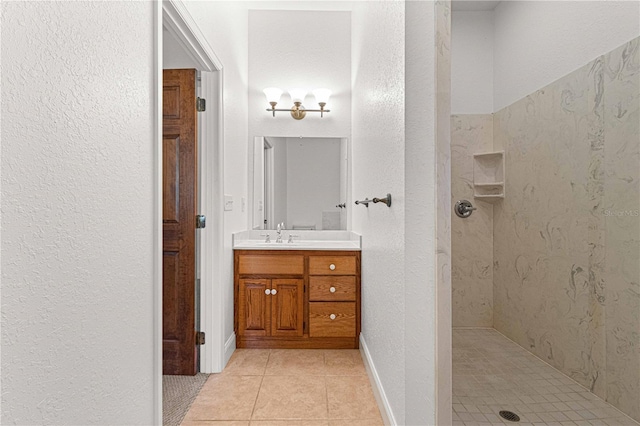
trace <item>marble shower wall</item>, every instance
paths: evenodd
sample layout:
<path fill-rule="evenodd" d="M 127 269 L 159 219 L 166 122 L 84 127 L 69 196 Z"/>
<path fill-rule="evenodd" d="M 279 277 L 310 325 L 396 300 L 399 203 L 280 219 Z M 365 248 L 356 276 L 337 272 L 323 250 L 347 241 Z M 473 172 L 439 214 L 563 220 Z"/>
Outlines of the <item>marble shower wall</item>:
<path fill-rule="evenodd" d="M 639 127 L 640 79 L 639 38 L 600 58 L 494 114 L 494 148 L 506 150 L 506 198 L 493 208 L 494 274 L 494 327 L 507 336 L 634 418 L 640 420 L 640 145 Z"/>
<path fill-rule="evenodd" d="M 607 373 L 606 390 L 607 400 L 640 421 L 640 142 L 640 37 L 606 55 L 604 62 L 604 141 L 604 179 L 605 267 L 602 272 L 604 279 L 606 347 L 606 369 Z"/>
<path fill-rule="evenodd" d="M 493 205 L 473 199 L 473 154 L 492 151 L 493 143 L 493 117 L 490 113 L 480 115 L 453 115 L 451 121 L 451 147 L 452 205 L 459 200 L 465 199 L 471 201 L 477 209 L 471 216 L 465 219 L 460 218 L 451 211 L 451 241 L 453 257 L 452 268 L 452 318 L 454 327 L 493 327 Z"/>

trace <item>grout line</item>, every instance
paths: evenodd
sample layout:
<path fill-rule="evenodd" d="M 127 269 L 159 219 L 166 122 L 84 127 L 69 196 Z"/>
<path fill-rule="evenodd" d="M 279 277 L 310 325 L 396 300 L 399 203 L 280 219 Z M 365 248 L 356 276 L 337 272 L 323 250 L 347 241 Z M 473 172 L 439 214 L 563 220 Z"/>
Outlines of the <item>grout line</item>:
<path fill-rule="evenodd" d="M 250 423 L 253 418 L 255 411 L 257 403 L 261 390 L 265 376 L 266 370 L 271 354 L 271 349 L 269 349 L 269 350 L 266 363 L 265 362 L 265 367 L 261 376 L 260 382 L 253 405 L 252 411 L 250 415 L 249 422 Z"/>
<path fill-rule="evenodd" d="M 325 389 L 325 402 L 326 412 L 327 424 L 329 424 L 329 406 L 328 389 L 327 378 L 326 380 L 327 375 L 327 371 L 326 354 L 326 350 L 322 350 L 323 366 L 323 371 L 324 373 L 323 378 Z"/>
<path fill-rule="evenodd" d="M 255 399 L 253 403 L 253 407 L 250 415 L 249 422 L 252 420 L 254 415 L 257 403 L 258 398 L 260 394 L 264 379 L 265 376 L 263 375 L 260 380 L 260 384 L 258 387 L 258 391 L 257 391 Z"/>

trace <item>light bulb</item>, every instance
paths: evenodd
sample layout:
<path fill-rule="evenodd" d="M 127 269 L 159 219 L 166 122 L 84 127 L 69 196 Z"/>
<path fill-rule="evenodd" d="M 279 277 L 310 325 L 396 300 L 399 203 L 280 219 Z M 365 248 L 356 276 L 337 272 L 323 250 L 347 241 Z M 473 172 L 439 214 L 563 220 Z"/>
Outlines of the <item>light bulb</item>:
<path fill-rule="evenodd" d="M 291 97 L 292 102 L 295 103 L 297 102 L 304 103 L 304 99 L 306 96 L 307 92 L 305 89 L 297 88 L 292 88 L 294 89 L 289 89 L 289 93 Z"/>
<path fill-rule="evenodd" d="M 269 88 L 267 88 L 263 90 L 268 102 L 271 103 L 278 103 L 283 92 L 283 91 L 277 88 L 273 87 Z"/>
<path fill-rule="evenodd" d="M 320 88 L 313 91 L 316 101 L 316 103 L 321 104 L 323 103 L 326 104 L 332 92 L 328 89 L 324 88 Z"/>

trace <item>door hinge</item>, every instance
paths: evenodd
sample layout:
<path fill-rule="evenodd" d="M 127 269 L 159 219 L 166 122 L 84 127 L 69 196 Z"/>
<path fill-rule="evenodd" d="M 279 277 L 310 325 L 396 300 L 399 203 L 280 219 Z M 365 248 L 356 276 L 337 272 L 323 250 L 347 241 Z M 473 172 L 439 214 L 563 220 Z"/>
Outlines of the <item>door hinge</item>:
<path fill-rule="evenodd" d="M 206 110 L 206 100 L 203 98 L 198 97 L 196 103 L 197 110 L 198 112 L 202 112 Z"/>
<path fill-rule="evenodd" d="M 206 216 L 204 215 L 197 215 L 196 218 L 196 227 L 197 229 L 201 229 L 206 227 Z"/>
<path fill-rule="evenodd" d="M 205 332 L 196 332 L 196 345 L 204 345 L 205 343 Z"/>

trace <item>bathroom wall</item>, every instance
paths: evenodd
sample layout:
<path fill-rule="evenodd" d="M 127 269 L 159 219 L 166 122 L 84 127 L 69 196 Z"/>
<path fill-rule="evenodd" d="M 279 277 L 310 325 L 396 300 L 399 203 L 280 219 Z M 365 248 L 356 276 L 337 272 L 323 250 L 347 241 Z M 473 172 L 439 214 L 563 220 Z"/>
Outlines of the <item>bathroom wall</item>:
<path fill-rule="evenodd" d="M 381 204 L 353 207 L 353 230 L 363 235 L 362 278 L 362 330 L 361 339 L 374 364 L 380 385 L 384 390 L 383 400 L 388 407 L 393 424 L 405 424 L 405 342 L 404 338 L 405 320 L 405 261 L 404 246 L 405 242 L 404 173 L 404 107 L 404 66 L 405 56 L 404 33 L 405 11 L 401 2 L 357 2 L 352 13 L 353 44 L 352 48 L 353 112 L 352 149 L 353 157 L 353 199 L 384 196 L 388 191 L 394 197 L 392 209 Z"/>
<path fill-rule="evenodd" d="M 604 281 L 605 322 L 606 342 L 606 396 L 608 401 L 640 421 L 640 189 L 640 37 L 604 56 L 604 189 L 603 201 L 604 234 L 600 236 L 605 241 L 604 252 L 597 253 L 606 259 L 602 274 Z"/>
<path fill-rule="evenodd" d="M 502 1 L 494 10 L 495 31 L 494 36 L 494 111 L 501 109 L 566 75 L 599 56 L 640 35 L 640 1 L 548 1 L 526 0 L 522 1 Z"/>
<path fill-rule="evenodd" d="M 114 424 L 147 425 L 156 423 L 162 390 L 154 345 L 154 305 L 155 297 L 153 236 L 157 222 L 154 213 L 154 89 L 154 5 L 150 2 L 1 2 L 2 105 L 1 220 L 2 285 L 1 424 Z"/>
<path fill-rule="evenodd" d="M 353 230 L 363 235 L 362 279 L 363 283 L 361 344 L 374 369 L 374 379 L 381 392 L 380 398 L 391 424 L 451 424 L 450 307 L 450 242 L 449 237 L 450 170 L 449 166 L 450 94 L 449 42 L 450 38 L 450 2 L 356 2 L 352 14 L 353 44 L 352 55 L 353 109 L 353 194 L 356 199 L 392 193 L 393 201 L 390 209 L 381 204 L 353 209 Z"/>
<path fill-rule="evenodd" d="M 248 10 L 248 100 L 249 104 L 248 115 L 249 137 L 262 136 L 351 137 L 351 12 L 342 10 L 285 10 L 299 7 L 291 2 L 257 2 L 254 10 Z M 310 113 L 302 120 L 294 120 L 288 112 L 278 112 L 274 118 L 266 109 L 269 105 L 262 90 L 268 87 L 278 87 L 284 91 L 277 108 L 291 109 L 292 103 L 287 90 L 294 87 L 307 88 L 309 92 L 303 105 L 308 109 L 319 109 L 311 90 L 324 87 L 333 91 L 326 107 L 330 112 L 321 117 L 319 113 Z M 265 4 L 280 5 L 284 10 L 261 10 Z M 253 193 L 253 170 L 249 169 L 249 192 Z M 321 3 L 308 2 L 307 8 Z M 305 7 L 303 1 L 300 7 Z"/>
<path fill-rule="evenodd" d="M 560 79 L 496 113 L 494 119 L 494 146 L 506 150 L 506 199 L 494 207 L 494 326 L 501 332 L 636 419 L 640 419 L 640 345 L 640 294 L 639 290 L 640 228 L 638 213 L 640 206 L 640 142 L 638 137 L 640 60 L 636 39 L 610 53 L 599 57 Z"/>
<path fill-rule="evenodd" d="M 477 209 L 468 219 L 459 218 L 451 209 L 452 269 L 452 313 L 453 327 L 493 327 L 493 204 L 473 199 L 473 154 L 493 150 L 493 53 L 494 11 L 466 11 L 454 10 L 452 17 L 452 85 L 451 156 L 452 182 L 451 203 L 464 199 L 471 201 Z"/>
<path fill-rule="evenodd" d="M 467 218 L 459 218 L 451 209 L 451 241 L 454 258 L 452 265 L 452 295 L 453 327 L 493 327 L 493 204 L 473 198 L 473 154 L 493 151 L 493 114 L 479 114 L 477 115 L 453 115 L 451 119 L 451 172 L 452 178 L 451 203 L 465 199 L 471 201 L 477 209 Z"/>
<path fill-rule="evenodd" d="M 348 137 L 351 133 L 351 15 L 349 11 L 249 10 L 248 37 L 248 113 L 249 137 L 262 136 Z M 276 117 L 265 110 L 269 107 L 263 92 L 266 87 L 278 87 L 284 91 L 277 108 L 291 108 L 292 104 L 287 90 L 296 87 L 307 88 L 309 92 L 303 105 L 308 109 L 319 109 L 311 90 L 318 88 L 329 88 L 332 93 L 326 108 L 332 110 L 321 118 L 319 113 L 310 113 L 302 120 L 294 120 L 288 112 L 276 113 Z"/>
<path fill-rule="evenodd" d="M 493 69 L 494 23 L 494 11 L 464 11 L 454 10 L 452 14 L 451 55 L 451 108 L 453 114 L 490 114 L 494 112 L 493 103 L 493 85 L 494 73 Z"/>

